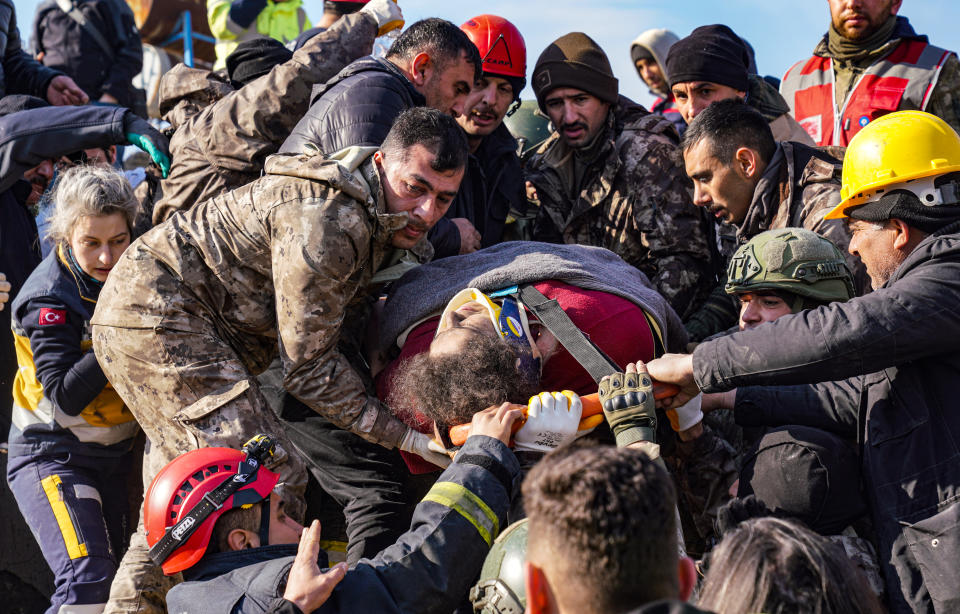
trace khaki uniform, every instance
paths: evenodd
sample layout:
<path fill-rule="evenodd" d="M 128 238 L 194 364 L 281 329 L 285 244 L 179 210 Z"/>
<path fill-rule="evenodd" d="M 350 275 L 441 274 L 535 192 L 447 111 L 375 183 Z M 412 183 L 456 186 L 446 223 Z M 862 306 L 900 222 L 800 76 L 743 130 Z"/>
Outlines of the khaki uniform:
<path fill-rule="evenodd" d="M 774 87 L 761 77 L 757 75 L 749 75 L 749 87 L 745 102 L 763 115 L 767 120 L 775 141 L 793 141 L 812 146 L 816 143 L 791 114 L 789 105 Z"/>
<path fill-rule="evenodd" d="M 690 183 L 684 173 L 675 131 L 669 121 L 623 98 L 610 114 L 607 132 L 596 146 L 596 153 L 585 153 L 568 148 L 555 132 L 538 150 L 527 164 L 527 178 L 536 188 L 540 205 L 534 225 L 533 238 L 539 241 L 580 244 L 607 248 L 646 274 L 657 289 L 681 317 L 699 305 L 715 281 L 702 213 L 692 205 Z"/>
<path fill-rule="evenodd" d="M 374 442 L 394 448 L 407 430 L 373 397 L 367 397 L 361 377 L 337 348 L 347 310 L 364 299 L 364 290 L 379 267 L 391 255 L 390 236 L 407 223 L 407 214 L 387 214 L 376 167 L 369 157 L 352 173 L 335 161 L 305 156 L 277 155 L 266 160 L 266 177 L 186 210 L 142 236 L 123 255 L 101 293 L 93 323 L 94 350 L 108 377 L 150 439 L 143 462 L 145 483 L 177 455 L 202 446 L 240 447 L 253 433 L 268 432 L 279 441 L 272 468 L 280 473 L 283 495 L 301 512 L 307 473 L 259 389 L 256 377 L 280 351 L 285 389 L 337 425 Z M 113 584 L 110 611 L 155 611 L 171 581 L 148 562 L 141 524 Z M 426 260 L 432 252 L 424 240 L 419 255 Z"/>
<path fill-rule="evenodd" d="M 169 177 L 162 182 L 163 195 L 156 203 L 153 220 L 157 225 L 175 213 L 260 177 L 266 157 L 275 153 L 308 108 L 313 85 L 325 82 L 354 60 L 370 53 L 378 29 L 372 18 L 361 12 L 341 17 L 327 30 L 310 39 L 289 61 L 276 67 L 268 74 L 236 91 L 219 73 L 178 65 L 164 76 L 160 84 L 161 114 L 177 130 L 169 142 L 173 163 Z"/>

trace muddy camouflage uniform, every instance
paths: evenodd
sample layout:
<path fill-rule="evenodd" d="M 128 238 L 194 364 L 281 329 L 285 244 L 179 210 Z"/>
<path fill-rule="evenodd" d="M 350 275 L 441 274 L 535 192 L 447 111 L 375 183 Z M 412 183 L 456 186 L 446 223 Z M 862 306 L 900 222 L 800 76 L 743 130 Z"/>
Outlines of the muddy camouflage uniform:
<path fill-rule="evenodd" d="M 619 104 L 610 112 L 607 129 L 595 145 L 577 151 L 569 148 L 555 132 L 532 156 L 526 168 L 527 178 L 536 188 L 540 206 L 533 228 L 533 238 L 539 241 L 580 244 L 607 248 L 646 274 L 680 316 L 699 306 L 715 281 L 704 216 L 691 202 L 691 186 L 680 164 L 676 133 L 670 122 L 621 96 Z"/>
<path fill-rule="evenodd" d="M 173 165 L 169 176 L 162 184 L 163 194 L 154 207 L 154 223 L 159 224 L 178 210 L 186 209 L 230 189 L 247 184 L 260 176 L 266 158 L 277 151 L 292 129 L 308 109 L 312 85 L 325 82 L 354 60 L 370 53 L 377 33 L 377 26 L 372 18 L 363 12 L 344 16 L 325 31 L 313 37 L 286 62 L 276 67 L 268 74 L 235 91 L 223 74 L 179 65 L 163 76 L 160 86 L 161 115 L 177 130 L 169 142 Z"/>
<path fill-rule="evenodd" d="M 193 207 L 149 231 L 125 252 L 103 290 L 93 321 L 94 349 L 107 375 L 150 439 L 144 459 L 144 483 L 178 455 L 202 446 L 240 447 L 253 433 L 268 432 L 279 441 L 273 469 L 280 473 L 285 498 L 294 502 L 293 513 L 301 512 L 307 474 L 301 459 L 295 455 L 255 378 L 281 352 L 285 389 L 337 425 L 390 448 L 396 445 L 407 429 L 375 399 L 367 396 L 361 379 L 336 347 L 348 307 L 359 299 L 378 266 L 391 255 L 390 236 L 406 224 L 407 214 L 388 214 L 373 160 L 367 158 L 354 175 L 335 161 L 306 156 L 278 155 L 266 160 L 266 177 Z M 141 524 L 112 587 L 111 603 L 119 611 L 160 611 L 164 592 L 174 583 L 149 564 Z M 424 240 L 418 254 L 427 259 L 432 251 Z"/>

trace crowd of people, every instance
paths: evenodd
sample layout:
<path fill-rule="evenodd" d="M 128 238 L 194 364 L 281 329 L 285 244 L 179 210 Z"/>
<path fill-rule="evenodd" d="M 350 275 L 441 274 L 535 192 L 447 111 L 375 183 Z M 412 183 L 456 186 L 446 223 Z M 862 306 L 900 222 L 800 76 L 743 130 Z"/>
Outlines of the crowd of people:
<path fill-rule="evenodd" d="M 827 34 L 781 78 L 758 75 L 753 48 L 726 24 L 703 25 L 685 36 L 649 28 L 618 53 L 629 53 L 638 75 L 614 75 L 608 54 L 587 32 L 566 32 L 542 50 L 530 50 L 508 15 L 478 15 L 458 26 L 438 16 L 407 24 L 394 0 L 326 0 L 322 17 L 312 24 L 301 0 L 206 0 L 218 58 L 210 69 L 178 64 L 160 80 L 159 118 L 148 118 L 144 91 L 132 85 L 144 57 L 133 13 L 120 0 L 46 0 L 36 9 L 30 51 L 23 49 L 13 3 L 0 0 L 0 325 L 4 490 L 0 515 L 3 535 L 26 523 L 54 579 L 50 592 L 0 568 L 11 611 L 92 614 L 383 612 L 746 614 L 946 613 L 960 611 L 960 427 L 951 386 L 960 375 L 960 317 L 949 298 L 960 294 L 960 61 L 913 30 L 898 0 L 829 0 Z M 621 95 L 621 80 L 640 78 L 657 98 L 649 109 Z M 528 79 L 535 101 L 521 101 Z"/>

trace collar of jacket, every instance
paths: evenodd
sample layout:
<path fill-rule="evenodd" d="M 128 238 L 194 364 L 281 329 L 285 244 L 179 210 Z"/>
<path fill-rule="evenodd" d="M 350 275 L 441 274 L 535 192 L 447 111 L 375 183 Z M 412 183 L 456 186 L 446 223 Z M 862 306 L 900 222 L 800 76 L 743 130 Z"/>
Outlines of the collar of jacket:
<path fill-rule="evenodd" d="M 784 227 L 793 225 L 790 219 L 792 203 L 796 195 L 802 193 L 803 187 L 812 183 L 822 183 L 838 180 L 841 167 L 841 163 L 815 148 L 800 143 L 785 141 L 777 144 L 777 148 L 770 162 L 764 171 L 756 188 L 745 218 L 737 230 L 738 243 L 744 243 L 761 232 L 774 227 Z"/>
<path fill-rule="evenodd" d="M 209 580 L 243 567 L 271 560 L 297 555 L 298 544 L 278 544 L 258 547 L 235 551 L 208 553 L 196 564 L 183 572 L 184 580 L 189 581 L 202 581 Z M 318 564 L 321 569 L 326 568 L 328 563 L 326 552 L 320 549 Z"/>
<path fill-rule="evenodd" d="M 960 221 L 951 224 L 929 235 L 920 242 L 895 271 L 884 287 L 888 286 L 907 275 L 911 270 L 927 261 L 933 260 L 948 259 L 955 262 L 960 259 Z"/>
<path fill-rule="evenodd" d="M 390 236 L 407 225 L 407 213 L 389 213 L 373 155 L 378 147 L 353 146 L 326 157 L 318 154 L 276 154 L 267 158 L 264 167 L 266 174 L 281 175 L 324 182 L 351 198 L 363 204 L 373 225 L 372 244 L 386 250 L 390 250 Z M 424 236 L 410 251 L 423 263 L 433 256 L 433 248 Z"/>
<path fill-rule="evenodd" d="M 483 138 L 479 147 L 474 155 L 482 162 L 505 156 L 515 155 L 518 147 L 518 143 L 503 121 L 497 129 L 488 136 Z"/>
<path fill-rule="evenodd" d="M 91 303 L 96 303 L 103 285 L 103 283 L 89 275 L 82 269 L 69 249 L 60 244 L 57 248 L 58 261 L 60 265 L 75 282 L 80 298 L 85 301 Z"/>
<path fill-rule="evenodd" d="M 929 42 L 928 36 L 917 34 L 906 17 L 896 16 L 896 24 L 888 41 L 878 48 L 870 49 L 865 49 L 862 55 L 857 57 L 843 58 L 843 62 L 857 62 L 869 58 L 874 61 L 884 57 L 895 49 L 902 39 L 910 39 L 925 42 Z M 814 50 L 812 55 L 835 59 L 829 49 L 829 33 L 825 33 Z"/>

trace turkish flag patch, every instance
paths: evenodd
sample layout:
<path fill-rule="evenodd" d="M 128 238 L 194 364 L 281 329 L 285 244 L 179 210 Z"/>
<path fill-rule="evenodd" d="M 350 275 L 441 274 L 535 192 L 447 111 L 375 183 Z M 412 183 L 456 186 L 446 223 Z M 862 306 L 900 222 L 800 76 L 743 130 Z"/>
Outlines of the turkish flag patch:
<path fill-rule="evenodd" d="M 39 316 L 39 326 L 52 325 L 59 325 L 66 324 L 66 310 L 55 309 L 51 308 L 41 308 Z"/>

